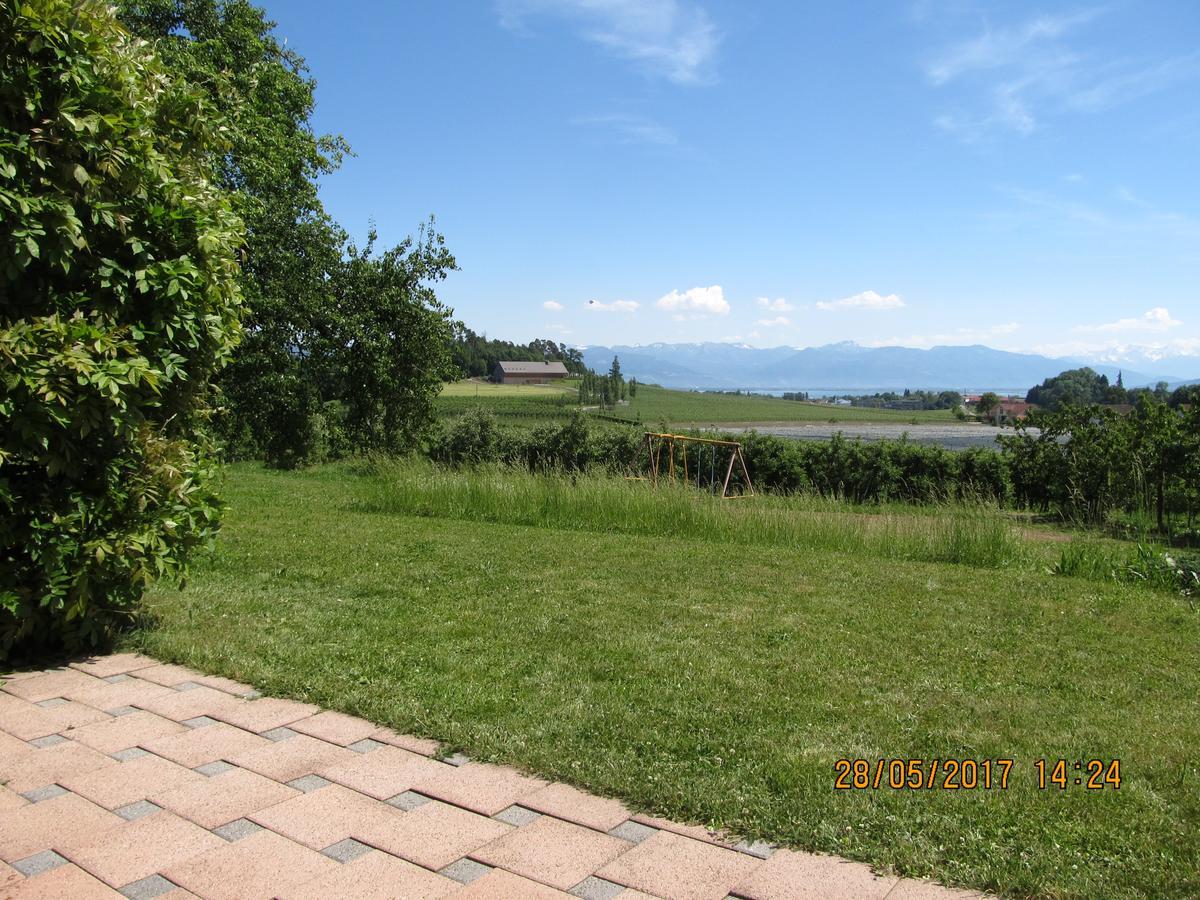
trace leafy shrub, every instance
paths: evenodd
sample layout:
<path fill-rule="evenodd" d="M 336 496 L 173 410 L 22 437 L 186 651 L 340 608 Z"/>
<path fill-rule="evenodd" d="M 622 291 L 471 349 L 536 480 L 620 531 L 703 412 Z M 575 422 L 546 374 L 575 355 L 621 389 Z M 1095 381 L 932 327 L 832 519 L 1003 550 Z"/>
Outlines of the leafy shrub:
<path fill-rule="evenodd" d="M 209 162 L 220 148 L 211 110 L 187 88 L 171 79 L 140 43 L 125 34 L 102 3 L 72 0 L 0 4 L 0 297 L 0 367 L 0 661 L 16 652 L 96 647 L 131 616 L 145 584 L 184 565 L 193 550 L 214 535 L 220 510 L 205 435 L 212 376 L 229 357 L 236 335 L 240 296 L 236 282 L 241 226 L 224 199 L 206 180 Z"/>

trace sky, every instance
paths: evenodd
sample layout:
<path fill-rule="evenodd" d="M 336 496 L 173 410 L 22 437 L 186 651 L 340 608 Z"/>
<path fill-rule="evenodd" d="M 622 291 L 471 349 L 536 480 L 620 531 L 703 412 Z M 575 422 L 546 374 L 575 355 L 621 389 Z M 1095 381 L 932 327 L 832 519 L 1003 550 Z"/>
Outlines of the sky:
<path fill-rule="evenodd" d="M 469 328 L 515 342 L 543 336 L 578 345 L 711 341 L 804 347 L 840 341 L 921 347 L 983 343 L 997 348 L 1112 360 L 1200 355 L 1200 6 L 1195 0 L 1069 4 L 927 0 L 845 4 L 755 3 L 726 0 L 489 0 L 422 3 L 346 0 L 334 7 L 323 0 L 260 0 L 318 81 L 315 128 L 344 135 L 357 154 L 321 183 L 327 210 L 359 240 L 374 221 L 382 241 L 395 244 L 432 214 L 461 267 L 439 287 L 439 296 Z"/>

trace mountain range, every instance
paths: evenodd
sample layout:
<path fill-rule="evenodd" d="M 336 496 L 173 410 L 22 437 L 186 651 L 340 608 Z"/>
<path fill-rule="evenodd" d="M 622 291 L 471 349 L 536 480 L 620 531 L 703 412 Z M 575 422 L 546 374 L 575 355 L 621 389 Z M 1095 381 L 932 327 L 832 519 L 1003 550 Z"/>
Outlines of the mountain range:
<path fill-rule="evenodd" d="M 1151 386 L 1162 380 L 1174 387 L 1198 376 L 1200 357 L 1180 357 L 1167 361 L 1172 367 L 1187 366 L 1184 372 L 1140 371 L 1074 358 L 1057 358 L 998 350 L 984 346 L 939 346 L 928 349 L 897 347 L 864 347 L 850 341 L 802 349 L 791 347 L 758 348 L 733 343 L 691 343 L 584 347 L 584 363 L 597 371 L 607 371 L 616 355 L 624 376 L 673 388 L 778 391 L 878 391 L 912 389 L 994 390 L 1019 393 L 1067 369 L 1088 365 L 1114 382 L 1120 372 L 1126 387 Z"/>

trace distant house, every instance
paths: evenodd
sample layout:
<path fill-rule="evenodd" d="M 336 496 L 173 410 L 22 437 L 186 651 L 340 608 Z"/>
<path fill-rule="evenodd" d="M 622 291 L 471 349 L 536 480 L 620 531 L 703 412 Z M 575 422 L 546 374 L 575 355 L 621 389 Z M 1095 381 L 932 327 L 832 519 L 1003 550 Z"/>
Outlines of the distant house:
<path fill-rule="evenodd" d="M 1024 419 L 1032 409 L 1037 407 L 1023 400 L 1006 399 L 1000 401 L 991 413 L 991 417 L 996 424 L 1000 424 L 1017 420 Z"/>
<path fill-rule="evenodd" d="M 548 383 L 565 378 L 569 374 L 563 362 L 522 361 L 499 361 L 492 372 L 492 381 L 504 384 L 533 384 Z"/>

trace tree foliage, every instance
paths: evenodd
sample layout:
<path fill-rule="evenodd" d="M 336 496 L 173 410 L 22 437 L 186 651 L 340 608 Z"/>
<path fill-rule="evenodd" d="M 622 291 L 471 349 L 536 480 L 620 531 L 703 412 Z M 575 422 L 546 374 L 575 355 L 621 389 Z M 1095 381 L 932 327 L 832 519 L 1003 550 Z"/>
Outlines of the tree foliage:
<path fill-rule="evenodd" d="M 176 79 L 118 24 L 108 6 L 87 0 L 31 0 L 0 4 L 0 278 L 0 574 L 0 659 L 19 646 L 59 645 L 71 649 L 101 645 L 112 628 L 130 620 L 134 602 L 151 579 L 183 567 L 191 551 L 215 534 L 220 507 L 211 489 L 213 474 L 205 440 L 212 377 L 228 359 L 238 334 L 237 250 L 242 239 L 242 227 L 225 196 L 209 182 L 210 164 L 226 147 L 217 112 L 205 99 Z"/>
<path fill-rule="evenodd" d="M 502 340 L 489 339 L 484 335 L 479 335 L 460 322 L 455 324 L 452 350 L 455 367 L 464 377 L 485 377 L 491 375 L 498 361 L 562 361 L 570 374 L 581 375 L 585 369 L 581 351 L 562 343 L 546 339 L 536 339 L 524 345 Z"/>
<path fill-rule="evenodd" d="M 429 423 L 437 384 L 448 375 L 449 311 L 439 305 L 431 287 L 456 266 L 431 223 L 395 248 L 376 254 L 374 232 L 360 251 L 325 211 L 318 197 L 317 178 L 337 168 L 349 148 L 341 136 L 317 135 L 311 127 L 315 86 L 301 55 L 281 44 L 264 12 L 245 0 L 121 0 L 121 16 L 135 31 L 153 41 L 170 67 L 230 110 L 230 150 L 218 158 L 220 184 L 229 189 L 250 233 L 242 273 L 247 308 L 245 340 L 219 382 L 227 410 L 220 427 L 231 456 L 261 456 L 277 466 L 293 466 L 352 451 L 400 448 Z"/>

